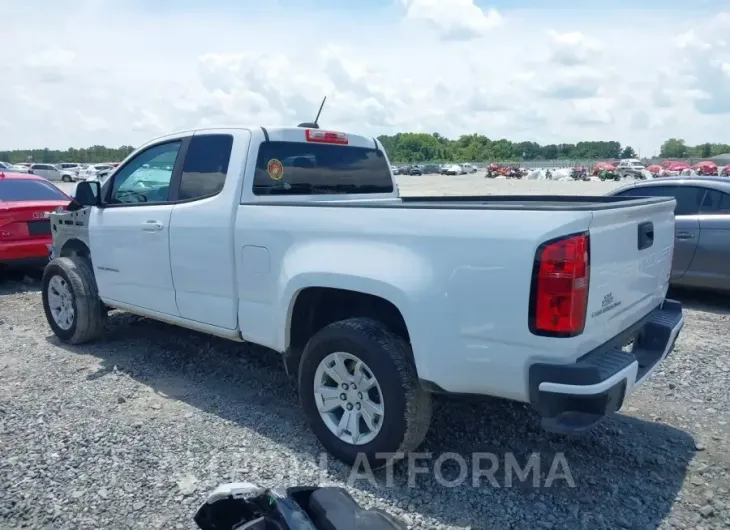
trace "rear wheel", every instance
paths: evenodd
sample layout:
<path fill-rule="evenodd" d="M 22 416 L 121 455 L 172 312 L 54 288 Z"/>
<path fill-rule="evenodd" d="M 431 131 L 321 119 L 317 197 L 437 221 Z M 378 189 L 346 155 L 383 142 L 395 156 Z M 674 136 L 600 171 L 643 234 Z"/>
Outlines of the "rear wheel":
<path fill-rule="evenodd" d="M 62 181 L 65 182 L 72 182 L 71 176 L 65 175 L 63 176 L 62 177 Z"/>
<path fill-rule="evenodd" d="M 90 262 L 85 258 L 75 256 L 54 259 L 45 268 L 42 281 L 42 299 L 46 318 L 55 335 L 64 342 L 71 344 L 78 344 L 91 341 L 99 337 L 103 331 L 106 313 L 99 297 L 97 287 Z"/>
<path fill-rule="evenodd" d="M 311 338 L 302 355 L 299 368 L 298 385 L 300 398 L 307 422 L 321 443 L 333 456 L 350 465 L 364 457 L 372 469 L 382 467 L 390 461 L 399 459 L 418 447 L 425 437 L 431 420 L 431 396 L 421 388 L 411 358 L 408 344 L 377 321 L 363 318 L 354 318 L 331 324 L 318 332 Z"/>

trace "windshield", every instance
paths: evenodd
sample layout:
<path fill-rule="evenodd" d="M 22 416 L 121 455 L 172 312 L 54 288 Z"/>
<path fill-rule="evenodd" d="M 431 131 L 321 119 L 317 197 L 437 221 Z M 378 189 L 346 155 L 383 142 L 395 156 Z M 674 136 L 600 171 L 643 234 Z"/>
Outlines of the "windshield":
<path fill-rule="evenodd" d="M 0 202 L 23 201 L 40 201 L 57 200 L 62 201 L 70 199 L 50 183 L 41 180 L 11 179 L 2 179 L 0 182 Z"/>

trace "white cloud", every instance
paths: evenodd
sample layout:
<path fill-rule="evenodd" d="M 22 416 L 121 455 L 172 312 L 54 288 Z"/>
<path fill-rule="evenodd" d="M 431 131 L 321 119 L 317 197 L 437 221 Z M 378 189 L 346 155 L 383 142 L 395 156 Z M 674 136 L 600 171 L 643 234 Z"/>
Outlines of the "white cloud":
<path fill-rule="evenodd" d="M 25 60 L 25 65 L 31 68 L 38 68 L 42 69 L 49 68 L 68 68 L 72 66 L 77 55 L 72 51 L 59 48 L 52 48 L 43 50 L 30 54 Z"/>
<path fill-rule="evenodd" d="M 597 58 L 598 54 L 600 53 L 601 47 L 597 40 L 590 38 L 578 31 L 573 31 L 562 33 L 549 29 L 548 34 L 551 40 L 552 55 L 551 58 L 553 62 L 567 66 L 572 66 L 585 64 Z"/>
<path fill-rule="evenodd" d="M 615 139 L 651 155 L 667 137 L 683 137 L 690 143 L 726 140 L 726 112 L 730 112 L 730 16 L 699 16 L 678 10 L 626 11 L 615 9 L 592 17 L 588 11 L 491 11 L 468 0 L 395 0 L 385 12 L 358 3 L 348 10 L 331 11 L 263 4 L 256 10 L 228 6 L 166 9 L 162 4 L 113 0 L 59 0 L 48 5 L 41 0 L 0 1 L 8 20 L 34 20 L 32 39 L 25 25 L 5 25 L 2 38 L 14 46 L 0 47 L 0 103 L 0 148 L 137 144 L 175 129 L 226 124 L 294 124 L 313 119 L 323 96 L 328 97 L 320 123 L 372 135 L 402 131 L 439 132 L 448 136 L 478 132 L 496 138 L 554 143 Z"/>
<path fill-rule="evenodd" d="M 695 108 L 701 113 L 707 115 L 713 115 L 730 114 L 730 45 L 727 39 L 730 32 L 730 14 L 722 14 L 703 24 L 701 29 L 691 29 L 679 35 L 675 40 L 676 45 L 684 61 L 685 66 L 690 76 L 688 86 L 693 89 L 695 94 L 694 101 Z"/>
<path fill-rule="evenodd" d="M 58 48 L 47 48 L 28 55 L 23 62 L 28 78 L 38 83 L 47 84 L 54 84 L 64 82 L 73 72 L 77 55 L 74 51 Z"/>
<path fill-rule="evenodd" d="M 502 23 L 502 17 L 496 9 L 483 10 L 475 4 L 473 0 L 399 0 L 406 11 L 406 19 L 426 22 L 434 28 L 444 40 L 467 40 L 482 36 Z"/>
<path fill-rule="evenodd" d="M 92 132 L 96 132 L 108 129 L 109 125 L 107 121 L 103 118 L 98 116 L 89 116 L 79 112 L 77 115 L 77 119 L 73 122 L 85 130 Z"/>
<path fill-rule="evenodd" d="M 605 98 L 596 97 L 581 99 L 572 102 L 573 108 L 569 118 L 572 123 L 588 125 L 604 125 L 612 123 L 614 119 L 613 112 L 615 101 L 610 98 Z"/>
<path fill-rule="evenodd" d="M 542 92 L 546 97 L 559 99 L 572 100 L 578 100 L 597 96 L 603 85 L 604 79 L 604 75 L 599 71 L 591 67 L 570 67 L 555 70 L 552 77 L 545 83 L 541 85 Z"/>

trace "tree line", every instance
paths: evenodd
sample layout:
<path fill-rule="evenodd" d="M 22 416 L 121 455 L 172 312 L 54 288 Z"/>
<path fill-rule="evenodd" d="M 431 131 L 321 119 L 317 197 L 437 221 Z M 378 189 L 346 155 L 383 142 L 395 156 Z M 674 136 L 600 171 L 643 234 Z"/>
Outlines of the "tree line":
<path fill-rule="evenodd" d="M 65 150 L 54 150 L 46 148 L 42 149 L 12 150 L 0 151 L 0 161 L 6 162 L 14 164 L 28 162 L 54 164 L 65 162 L 84 163 L 95 163 L 118 162 L 122 160 L 132 152 L 135 148 L 131 146 L 122 146 L 117 148 L 113 148 L 97 145 L 91 147 L 78 149 L 72 148 Z"/>
<path fill-rule="evenodd" d="M 636 158 L 638 153 L 629 145 L 622 146 L 618 141 L 588 141 L 571 144 L 555 144 L 541 145 L 535 142 L 514 142 L 504 139 L 494 140 L 479 134 L 463 135 L 454 141 L 437 133 L 399 133 L 379 137 L 392 161 L 397 163 L 434 161 L 503 162 L 516 162 L 522 160 L 567 160 Z M 112 148 L 97 145 L 88 148 L 61 150 L 41 149 L 0 151 L 0 161 L 12 163 L 28 162 L 53 164 L 63 162 L 92 163 L 119 162 L 135 149 L 131 146 Z M 662 143 L 659 156 L 663 158 L 707 158 L 721 154 L 730 153 L 730 144 L 708 143 L 693 146 L 687 145 L 683 139 L 671 138 Z"/>
<path fill-rule="evenodd" d="M 504 139 L 494 140 L 479 134 L 464 135 L 455 140 L 449 139 L 437 133 L 399 133 L 394 135 L 379 137 L 392 161 L 398 162 L 453 161 L 484 162 L 494 161 L 517 162 L 521 160 L 554 160 L 607 159 L 636 158 L 638 153 L 629 145 L 622 146 L 619 141 L 588 141 L 571 144 L 555 144 L 541 145 L 535 142 L 514 142 Z M 730 153 L 730 144 L 708 143 L 690 147 L 683 139 L 670 138 L 662 144 L 659 156 L 663 158 L 707 158 L 721 154 Z"/>

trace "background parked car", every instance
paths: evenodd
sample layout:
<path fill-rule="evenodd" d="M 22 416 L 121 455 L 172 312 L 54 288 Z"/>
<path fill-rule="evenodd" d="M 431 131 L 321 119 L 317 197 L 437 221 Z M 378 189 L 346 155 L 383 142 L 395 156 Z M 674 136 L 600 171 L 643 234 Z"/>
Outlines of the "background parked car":
<path fill-rule="evenodd" d="M 409 171 L 409 175 L 419 176 L 423 175 L 423 172 L 420 166 L 411 166 L 410 170 Z"/>
<path fill-rule="evenodd" d="M 637 159 L 625 159 L 620 161 L 616 168 L 616 174 L 623 178 L 631 177 L 630 178 L 642 179 L 646 178 L 648 172 L 645 166 Z"/>
<path fill-rule="evenodd" d="M 60 163 L 54 165 L 63 170 L 67 171 L 71 171 L 78 175 L 80 171 L 85 165 L 78 163 Z"/>
<path fill-rule="evenodd" d="M 421 166 L 421 171 L 425 174 L 436 174 L 440 173 L 441 166 L 440 166 L 436 164 L 426 164 Z"/>
<path fill-rule="evenodd" d="M 460 175 L 465 173 L 464 170 L 461 165 L 455 164 L 453 164 L 447 167 L 445 174 L 448 175 Z"/>
<path fill-rule="evenodd" d="M 115 167 L 111 164 L 97 164 L 93 165 L 90 165 L 80 170 L 79 175 L 80 179 L 85 180 L 93 180 L 92 177 L 96 177 L 97 173 L 104 170 L 110 170 Z"/>
<path fill-rule="evenodd" d="M 72 199 L 51 183 L 39 176 L 27 174 L 4 173 L 0 178 L 0 204 L 2 204 L 2 229 L 0 233 L 0 269 L 5 267 L 44 266 L 48 261 L 48 245 L 52 243 L 50 220 L 46 215 L 60 207 L 65 208 Z"/>
<path fill-rule="evenodd" d="M 50 181 L 55 181 L 72 182 L 78 178 L 76 174 L 73 171 L 63 170 L 51 164 L 32 164 L 29 169 L 29 172 L 44 178 Z"/>
<path fill-rule="evenodd" d="M 103 185 L 106 180 L 115 168 L 111 168 L 109 169 L 103 169 L 97 172 L 96 175 L 91 176 L 86 179 L 88 181 L 97 180 Z"/>
<path fill-rule="evenodd" d="M 28 167 L 21 165 L 16 165 L 6 162 L 0 162 L 0 171 L 3 171 L 17 173 L 28 173 Z"/>
<path fill-rule="evenodd" d="M 730 181 L 723 177 L 668 177 L 637 182 L 609 193 L 616 196 L 672 196 L 678 201 L 675 210 L 675 243 L 671 279 L 672 285 L 715 290 L 730 291 L 730 197 Z"/>

